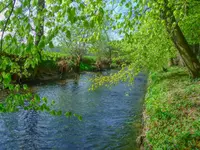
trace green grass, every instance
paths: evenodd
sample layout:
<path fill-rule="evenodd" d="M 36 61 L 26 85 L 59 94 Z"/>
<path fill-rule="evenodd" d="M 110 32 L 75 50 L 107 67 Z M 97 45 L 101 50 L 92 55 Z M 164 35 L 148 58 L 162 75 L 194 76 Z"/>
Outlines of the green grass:
<path fill-rule="evenodd" d="M 96 59 L 97 61 L 97 56 L 91 56 L 87 55 L 87 56 L 82 57 L 86 59 L 91 59 L 95 61 Z"/>
<path fill-rule="evenodd" d="M 86 64 L 81 62 L 80 65 L 80 70 L 83 71 L 92 71 L 93 69 L 93 68 L 90 64 Z"/>
<path fill-rule="evenodd" d="M 150 75 L 149 80 L 149 85 L 148 90 L 145 101 L 145 117 L 145 133 L 146 137 L 145 144 L 145 149 L 166 150 L 196 150 L 200 149 L 200 81 L 190 79 L 185 69 L 177 68 L 172 68 L 167 72 L 158 72 Z"/>
<path fill-rule="evenodd" d="M 93 64 L 97 61 L 97 57 L 95 56 L 83 56 L 82 60 L 84 64 L 85 63 L 89 64 Z"/>

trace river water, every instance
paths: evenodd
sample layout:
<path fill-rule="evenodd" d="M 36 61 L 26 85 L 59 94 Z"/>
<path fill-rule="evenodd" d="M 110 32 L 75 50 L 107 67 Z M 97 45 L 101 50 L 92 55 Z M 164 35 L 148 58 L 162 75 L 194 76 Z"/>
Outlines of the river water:
<path fill-rule="evenodd" d="M 146 83 L 146 77 L 142 74 L 135 78 L 134 86 L 128 86 L 124 83 L 120 83 L 114 86 L 110 89 L 103 87 L 100 88 L 95 91 L 89 92 L 88 89 L 91 84 L 89 79 L 93 77 L 96 73 L 82 73 L 79 79 L 64 80 L 62 83 L 54 82 L 44 85 L 36 86 L 36 92 L 42 97 L 46 97 L 50 100 L 55 100 L 56 102 L 55 107 L 64 111 L 71 111 L 83 116 L 83 120 L 81 121 L 74 117 L 69 119 L 64 116 L 52 116 L 44 112 L 26 111 L 22 110 L 16 113 L 0 114 L 0 150 L 16 150 L 20 149 L 25 150 L 46 150 L 50 149 L 61 150 L 103 150 L 118 149 L 133 150 L 137 149 L 135 140 L 138 132 L 138 127 L 135 122 L 141 117 L 142 99 L 144 95 Z"/>

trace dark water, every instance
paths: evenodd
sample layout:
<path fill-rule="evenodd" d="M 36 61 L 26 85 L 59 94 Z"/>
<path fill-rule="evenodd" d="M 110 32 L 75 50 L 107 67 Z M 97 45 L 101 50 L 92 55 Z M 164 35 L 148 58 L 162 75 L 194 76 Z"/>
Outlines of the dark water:
<path fill-rule="evenodd" d="M 87 80 L 94 75 L 94 73 L 83 73 L 78 80 L 67 80 L 66 83 L 58 84 L 60 83 L 52 83 L 47 85 L 37 86 L 37 92 L 41 97 L 45 96 L 56 101 L 56 107 L 65 111 L 70 111 L 82 115 L 84 121 L 79 121 L 77 118 L 73 117 L 69 119 L 63 116 L 52 116 L 44 112 L 26 111 L 22 111 L 12 114 L 0 114 L 0 150 L 16 150 L 20 149 L 25 150 L 49 149 L 64 150 L 91 150 L 130 149 L 134 150 L 137 149 L 135 141 L 138 128 L 134 126 L 134 122 L 139 114 L 142 106 L 141 101 L 144 94 L 146 81 L 146 77 L 141 75 L 135 79 L 134 87 L 128 87 L 126 84 L 120 83 L 111 89 L 101 88 L 93 92 L 88 92 L 88 89 L 91 83 Z"/>

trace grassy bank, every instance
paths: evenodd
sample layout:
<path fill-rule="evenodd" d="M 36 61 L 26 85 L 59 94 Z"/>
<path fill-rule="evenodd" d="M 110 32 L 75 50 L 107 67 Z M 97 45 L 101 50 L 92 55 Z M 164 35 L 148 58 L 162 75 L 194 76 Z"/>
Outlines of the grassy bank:
<path fill-rule="evenodd" d="M 145 101 L 145 111 L 144 115 L 145 123 L 145 130 L 144 128 L 146 138 L 145 143 L 145 149 L 166 150 L 196 150 L 200 149 L 200 81 L 190 79 L 188 75 L 184 69 L 176 68 L 172 68 L 167 72 L 158 72 L 150 75 L 149 80 L 149 85 L 148 90 Z"/>

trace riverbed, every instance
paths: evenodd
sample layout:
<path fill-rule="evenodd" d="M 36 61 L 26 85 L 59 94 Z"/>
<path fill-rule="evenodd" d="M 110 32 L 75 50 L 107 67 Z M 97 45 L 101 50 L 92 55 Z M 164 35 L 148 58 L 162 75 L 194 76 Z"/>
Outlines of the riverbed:
<path fill-rule="evenodd" d="M 146 82 L 146 76 L 142 74 L 135 78 L 134 86 L 130 86 L 126 83 L 120 83 L 110 88 L 101 87 L 94 91 L 87 91 L 91 84 L 89 80 L 97 74 L 93 73 L 85 72 L 75 79 L 68 79 L 59 81 L 51 82 L 47 84 L 39 85 L 33 87 L 38 94 L 42 97 L 47 97 L 50 101 L 55 99 L 55 108 L 64 111 L 71 111 L 82 116 L 83 120 L 79 121 L 76 117 L 67 118 L 64 116 L 52 116 L 45 112 L 26 111 L 22 110 L 16 113 L 4 113 L 0 114 L 0 150 L 16 150 L 20 149 L 25 150 L 44 150 L 48 149 L 63 150 L 103 150 L 118 149 L 133 150 L 137 149 L 136 142 L 135 142 L 139 128 L 135 125 L 141 117 L 142 103 L 145 92 Z"/>

